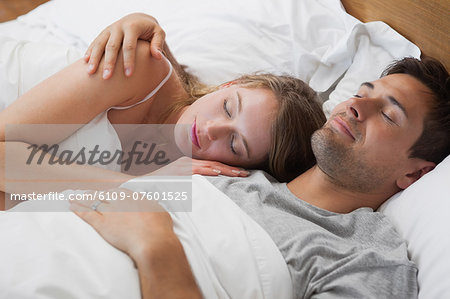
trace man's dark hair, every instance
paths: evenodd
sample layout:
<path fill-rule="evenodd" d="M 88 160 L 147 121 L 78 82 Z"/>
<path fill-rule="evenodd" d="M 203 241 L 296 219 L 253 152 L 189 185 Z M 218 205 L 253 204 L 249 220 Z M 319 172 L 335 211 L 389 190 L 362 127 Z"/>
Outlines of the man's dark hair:
<path fill-rule="evenodd" d="M 418 158 L 437 163 L 441 162 L 446 156 L 450 154 L 450 101 L 449 97 L 450 83 L 449 74 L 442 63 L 431 57 L 427 57 L 421 60 L 409 57 L 397 61 L 388 66 L 381 76 L 385 76 L 393 74 L 407 74 L 412 76 L 424 84 L 432 92 L 433 100 L 430 104 L 430 110 L 425 118 L 423 131 L 420 137 L 410 149 L 410 158 Z"/>

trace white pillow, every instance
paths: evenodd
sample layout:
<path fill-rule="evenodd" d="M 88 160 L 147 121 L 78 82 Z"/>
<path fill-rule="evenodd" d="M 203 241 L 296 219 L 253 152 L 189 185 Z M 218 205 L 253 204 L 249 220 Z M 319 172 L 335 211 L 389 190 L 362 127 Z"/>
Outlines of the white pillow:
<path fill-rule="evenodd" d="M 128 13 L 139 11 L 155 16 L 167 33 L 167 41 L 180 63 L 188 65 L 191 71 L 206 83 L 217 84 L 234 78 L 242 74 L 257 71 L 291 74 L 306 81 L 319 92 L 327 91 L 344 73 L 353 62 L 355 54 L 363 47 L 356 47 L 362 39 L 374 39 L 363 48 L 370 52 L 371 58 L 363 62 L 367 70 L 379 69 L 385 66 L 385 60 L 378 57 L 413 55 L 415 46 L 403 38 L 399 39 L 399 35 L 386 25 L 372 25 L 366 31 L 360 22 L 346 13 L 339 0 L 249 0 L 245 1 L 237 0 L 168 0 L 164 1 L 148 0 L 54 0 L 39 9 L 21 18 L 21 21 L 33 25 L 40 24 L 57 36 L 83 50 L 103 28 Z M 399 40 L 400 44 L 389 39 L 394 36 Z M 364 29 L 353 30 L 357 24 Z"/>
<path fill-rule="evenodd" d="M 434 298 L 448 298 L 450 291 L 450 257 L 449 253 L 450 245 L 450 219 L 449 215 L 450 207 L 450 156 L 449 156 L 434 169 L 404 191 L 395 195 L 383 204 L 379 209 L 385 215 L 392 221 L 402 237 L 407 240 L 410 257 L 418 266 L 419 298 L 427 299 Z"/>
<path fill-rule="evenodd" d="M 201 0 L 168 0 L 164 1 L 144 0 L 76 0 L 53 0 L 45 6 L 21 18 L 22 23 L 34 24 L 41 23 L 55 35 L 80 48 L 86 47 L 107 25 L 132 12 L 143 12 L 155 16 L 167 33 L 167 40 L 178 61 L 189 66 L 191 72 L 197 75 L 206 83 L 217 84 L 233 79 L 239 75 L 257 71 L 266 71 L 291 74 L 308 81 L 314 77 L 316 70 L 321 69 L 320 78 L 315 79 L 318 89 L 327 90 L 343 73 L 351 63 L 351 57 L 339 55 L 332 55 L 336 45 L 345 37 L 357 21 L 347 14 L 342 8 L 339 1 L 322 0 L 312 1 L 284 0 L 275 1 L 271 0 L 221 0 L 217 1 Z M 327 61 L 326 57 L 339 57 L 339 63 Z"/>
<path fill-rule="evenodd" d="M 353 57 L 353 61 L 342 79 L 340 80 L 335 89 L 329 96 L 329 100 L 323 104 L 323 108 L 327 118 L 336 105 L 348 99 L 357 92 L 361 83 L 378 79 L 385 67 L 395 60 L 408 56 L 419 58 L 420 54 L 419 48 L 406 40 L 407 39 L 396 32 L 383 22 L 369 22 L 371 23 L 358 24 L 354 27 L 347 40 L 346 47 L 349 56 Z"/>

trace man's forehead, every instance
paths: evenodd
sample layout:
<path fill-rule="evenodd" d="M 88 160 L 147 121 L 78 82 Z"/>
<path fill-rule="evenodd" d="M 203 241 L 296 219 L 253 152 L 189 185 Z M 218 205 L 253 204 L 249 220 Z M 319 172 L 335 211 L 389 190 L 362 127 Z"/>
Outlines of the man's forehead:
<path fill-rule="evenodd" d="M 375 93 L 368 96 L 380 97 L 389 100 L 391 104 L 392 104 L 399 108 L 407 115 L 409 110 L 414 108 L 414 106 L 421 106 L 422 109 L 421 114 L 426 112 L 429 105 L 429 100 L 432 100 L 432 92 L 420 81 L 411 75 L 405 74 L 391 74 L 372 81 L 368 81 L 360 83 L 360 89 L 365 88 L 371 92 Z M 349 103 L 353 99 L 348 99 L 341 104 Z"/>
<path fill-rule="evenodd" d="M 406 74 L 391 74 L 370 82 L 365 82 L 360 86 L 365 86 L 372 85 L 372 89 L 381 88 L 387 89 L 393 92 L 399 91 L 400 92 L 406 93 L 425 92 L 431 94 L 431 92 L 421 81 L 410 75 Z"/>

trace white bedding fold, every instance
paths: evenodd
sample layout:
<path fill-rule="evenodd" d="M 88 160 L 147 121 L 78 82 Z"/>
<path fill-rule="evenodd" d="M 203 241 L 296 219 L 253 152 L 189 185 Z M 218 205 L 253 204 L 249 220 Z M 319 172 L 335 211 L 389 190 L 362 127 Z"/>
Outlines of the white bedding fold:
<path fill-rule="evenodd" d="M 2 241 L 0 248 L 0 298 L 139 298 L 139 289 L 137 272 L 128 256 L 117 250 L 104 241 L 92 228 L 70 212 L 52 212 L 44 213 L 20 212 L 32 209 L 38 202 L 26 202 L 12 209 L 16 212 L 1 212 L 0 217 L 0 237 Z M 182 243 L 194 274 L 206 298 L 292 298 L 292 285 L 287 267 L 280 253 L 266 232 L 237 206 L 230 199 L 201 176 L 193 176 L 193 213 L 171 213 L 174 223 L 174 230 Z M 149 191 L 150 185 L 141 179 L 125 183 L 123 187 L 136 191 Z"/>

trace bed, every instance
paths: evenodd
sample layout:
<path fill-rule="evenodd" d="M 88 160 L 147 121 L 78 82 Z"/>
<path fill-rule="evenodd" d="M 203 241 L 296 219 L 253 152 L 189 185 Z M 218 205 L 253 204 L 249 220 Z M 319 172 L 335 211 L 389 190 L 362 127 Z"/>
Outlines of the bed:
<path fill-rule="evenodd" d="M 0 35 L 36 42 L 57 44 L 60 50 L 56 53 L 49 52 L 46 58 L 26 63 L 24 68 L 39 68 L 43 73 L 30 77 L 31 70 L 22 69 L 22 79 L 7 83 L 16 86 L 17 93 L 23 92 L 44 77 L 80 55 L 89 43 L 106 25 L 131 12 L 142 11 L 155 16 L 167 32 L 167 41 L 178 60 L 204 81 L 211 84 L 222 83 L 242 73 L 261 71 L 292 74 L 306 81 L 319 92 L 324 102 L 324 111 L 328 114 L 335 105 L 352 95 L 361 82 L 376 79 L 386 65 L 394 59 L 409 56 L 429 55 L 438 58 L 449 68 L 450 23 L 448 16 L 450 5 L 449 1 L 382 1 L 330 0 L 304 1 L 292 0 L 211 1 L 195 0 L 188 1 L 176 0 L 166 1 L 132 0 L 126 1 L 96 0 L 52 0 L 12 22 L 0 24 Z M 438 167 L 405 191 L 396 195 L 380 207 L 380 211 L 390 218 L 402 236 L 407 240 L 410 257 L 418 265 L 419 298 L 442 298 L 450 295 L 450 257 L 447 252 L 450 242 L 447 230 L 450 224 L 446 215 L 450 207 L 450 156 Z M 52 298 L 52 294 L 67 294 L 62 286 L 67 286 L 67 281 L 57 280 L 39 291 L 43 298 Z M 119 295 L 105 282 L 90 289 L 98 298 L 112 298 Z M 271 286 L 262 287 L 256 298 L 274 298 L 273 291 L 282 285 L 275 283 Z M 121 260 L 123 267 L 131 267 L 130 260 L 111 250 L 109 258 Z M 126 280 L 136 291 L 136 273 L 128 268 L 129 277 L 115 278 Z M 223 274 L 215 277 L 224 285 L 234 283 Z M 106 250 L 107 246 L 93 237 L 92 242 Z M 58 264 L 53 264 L 47 275 L 55 275 Z M 108 274 L 100 271 L 95 275 L 104 275 L 106 280 Z M 277 295 L 289 297 L 289 292 Z M 278 273 L 285 273 L 281 266 Z"/>

